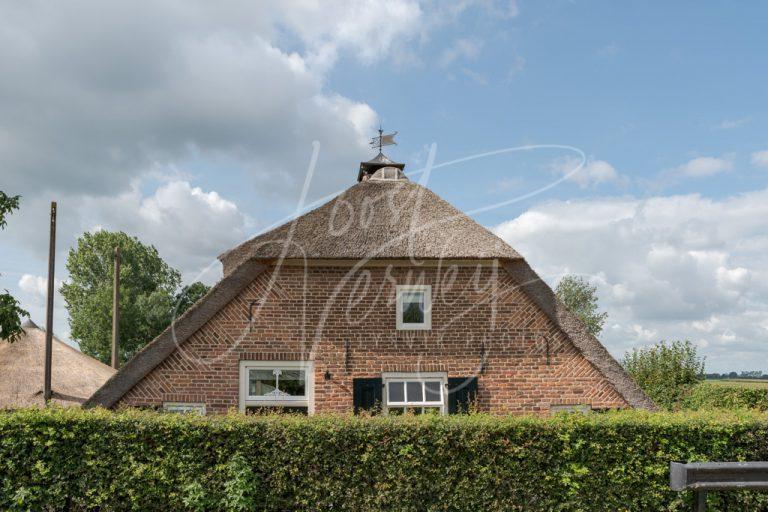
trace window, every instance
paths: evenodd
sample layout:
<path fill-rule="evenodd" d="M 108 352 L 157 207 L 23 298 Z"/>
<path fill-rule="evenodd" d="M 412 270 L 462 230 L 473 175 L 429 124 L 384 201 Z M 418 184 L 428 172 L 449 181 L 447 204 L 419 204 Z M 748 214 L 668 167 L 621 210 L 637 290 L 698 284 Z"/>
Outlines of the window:
<path fill-rule="evenodd" d="M 396 289 L 396 308 L 397 320 L 396 324 L 398 330 L 427 330 L 431 329 L 431 286 L 427 285 L 399 285 Z"/>
<path fill-rule="evenodd" d="M 555 415 L 561 413 L 580 413 L 585 415 L 590 413 L 592 409 L 590 405 L 586 404 L 572 405 L 566 405 L 554 404 L 550 406 L 550 414 Z"/>
<path fill-rule="evenodd" d="M 205 415 L 206 411 L 205 404 L 201 403 L 192 403 L 170 402 L 163 402 L 163 411 L 171 413 L 194 414 Z"/>
<path fill-rule="evenodd" d="M 270 408 L 301 409 L 311 412 L 312 408 L 313 384 L 312 362 L 302 361 L 292 361 L 280 362 L 272 361 L 262 362 L 242 361 L 240 367 L 240 408 L 242 412 L 258 410 L 266 410 Z"/>
<path fill-rule="evenodd" d="M 384 400 L 387 414 L 402 414 L 407 411 L 417 414 L 433 413 L 438 414 L 445 414 L 447 410 L 446 405 L 446 399 L 447 377 L 445 373 L 388 373 L 383 375 L 384 385 Z"/>

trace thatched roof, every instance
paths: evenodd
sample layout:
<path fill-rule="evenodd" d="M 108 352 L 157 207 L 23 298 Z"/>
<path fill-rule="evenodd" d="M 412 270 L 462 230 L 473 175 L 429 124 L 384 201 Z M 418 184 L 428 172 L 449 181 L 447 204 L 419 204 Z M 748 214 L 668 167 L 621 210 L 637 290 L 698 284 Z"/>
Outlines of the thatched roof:
<path fill-rule="evenodd" d="M 426 188 L 407 179 L 398 168 L 387 167 L 377 171 L 370 179 L 360 182 L 325 204 L 277 228 L 258 236 L 219 256 L 226 274 L 248 259 L 265 260 L 281 258 L 298 259 L 450 259 L 521 259 L 520 255 L 501 239 Z"/>
<path fill-rule="evenodd" d="M 0 409 L 43 406 L 45 332 L 30 320 L 23 323 L 24 334 L 14 342 L 0 341 Z M 115 373 L 114 369 L 82 353 L 53 336 L 52 349 L 52 401 L 60 405 L 80 405 L 86 400 Z"/>

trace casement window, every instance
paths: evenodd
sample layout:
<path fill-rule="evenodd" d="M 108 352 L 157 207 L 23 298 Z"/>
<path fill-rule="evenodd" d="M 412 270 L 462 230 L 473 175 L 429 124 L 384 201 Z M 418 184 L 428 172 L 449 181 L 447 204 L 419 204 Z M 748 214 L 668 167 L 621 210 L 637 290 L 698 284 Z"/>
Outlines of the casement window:
<path fill-rule="evenodd" d="M 302 413 L 311 413 L 313 409 L 313 367 L 311 361 L 241 361 L 240 368 L 240 411 L 245 412 L 251 412 L 274 409 L 284 409 L 290 411 Z"/>
<path fill-rule="evenodd" d="M 555 415 L 561 413 L 580 413 L 585 415 L 591 413 L 592 410 L 591 405 L 586 404 L 570 405 L 566 405 L 554 404 L 550 406 L 550 414 Z"/>
<path fill-rule="evenodd" d="M 424 414 L 428 413 L 443 414 L 447 413 L 447 375 L 443 373 L 384 373 L 383 378 L 384 388 L 384 410 L 389 415 L 402 414 L 407 411 L 417 414 Z"/>
<path fill-rule="evenodd" d="M 206 415 L 206 408 L 204 403 L 193 403 L 171 402 L 164 402 L 162 408 L 164 412 L 173 413 Z"/>
<path fill-rule="evenodd" d="M 431 329 L 431 285 L 398 285 L 396 288 L 396 326 L 398 330 L 427 330 Z"/>
<path fill-rule="evenodd" d="M 416 413 L 460 414 L 470 412 L 477 399 L 478 391 L 478 376 L 446 377 L 446 373 L 386 373 L 379 377 L 353 378 L 353 396 L 354 414 L 364 413 L 375 414 L 381 413 L 400 414 L 408 409 Z M 442 391 L 442 403 L 437 403 L 436 384 L 425 383 L 439 381 L 443 384 Z M 408 382 L 423 382 L 421 392 L 415 385 L 411 385 L 411 394 L 408 393 Z M 388 387 L 390 383 L 395 383 L 392 387 L 392 401 L 388 400 L 390 391 Z M 408 402 L 409 397 L 414 398 L 413 402 Z M 406 383 L 401 386 L 397 383 Z"/>

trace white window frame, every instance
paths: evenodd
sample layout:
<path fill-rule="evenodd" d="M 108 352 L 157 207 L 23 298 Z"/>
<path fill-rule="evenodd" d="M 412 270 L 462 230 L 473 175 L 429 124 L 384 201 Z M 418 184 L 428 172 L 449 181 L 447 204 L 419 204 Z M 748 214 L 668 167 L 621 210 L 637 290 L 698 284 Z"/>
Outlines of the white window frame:
<path fill-rule="evenodd" d="M 578 413 L 586 415 L 590 414 L 592 410 L 591 404 L 575 404 L 571 405 L 559 404 L 551 404 L 550 407 L 550 415 L 554 415 L 565 412 L 566 413 Z"/>
<path fill-rule="evenodd" d="M 177 413 L 185 414 L 194 413 L 202 415 L 206 415 L 206 407 L 204 403 L 171 402 L 163 402 L 162 407 L 163 411 L 169 413 Z"/>
<path fill-rule="evenodd" d="M 383 410 L 387 415 L 390 408 L 397 409 L 406 408 L 434 408 L 439 409 L 441 415 L 448 414 L 448 378 L 446 372 L 390 372 L 381 374 L 384 386 L 383 393 Z M 389 402 L 389 387 L 392 382 L 413 382 L 415 381 L 424 382 L 440 382 L 441 402 L 428 402 L 424 401 L 420 402 Z M 405 392 L 406 385 L 404 385 L 404 394 Z"/>
<path fill-rule="evenodd" d="M 431 289 L 431 285 L 396 285 L 396 324 L 397 330 L 431 330 L 431 314 L 432 310 Z M 424 292 L 424 322 L 420 323 L 405 323 L 402 321 L 403 309 L 403 295 L 412 292 Z"/>
<path fill-rule="evenodd" d="M 240 377 L 239 410 L 244 413 L 247 407 L 306 407 L 309 414 L 314 413 L 314 366 L 312 361 L 241 361 L 239 373 Z M 249 370 L 272 370 L 277 368 L 284 369 L 305 369 L 305 396 L 301 397 L 269 398 L 249 396 Z"/>

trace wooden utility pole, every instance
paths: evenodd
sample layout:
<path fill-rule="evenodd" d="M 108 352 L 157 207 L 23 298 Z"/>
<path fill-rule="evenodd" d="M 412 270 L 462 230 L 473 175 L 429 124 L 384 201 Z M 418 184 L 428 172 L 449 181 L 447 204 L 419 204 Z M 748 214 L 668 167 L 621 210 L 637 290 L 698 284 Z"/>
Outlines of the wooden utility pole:
<path fill-rule="evenodd" d="M 112 348 L 111 361 L 111 366 L 117 370 L 119 366 L 119 320 L 120 316 L 119 312 L 120 290 L 120 274 L 121 256 L 120 247 L 116 245 L 114 253 L 113 296 Z"/>
<path fill-rule="evenodd" d="M 47 294 L 46 331 L 45 344 L 44 367 L 44 387 L 43 394 L 46 406 L 51 399 L 52 393 L 51 383 L 52 367 L 52 342 L 53 320 L 54 285 L 55 263 L 56 216 L 57 210 L 57 203 L 52 201 L 50 212 L 50 231 L 49 250 Z"/>

